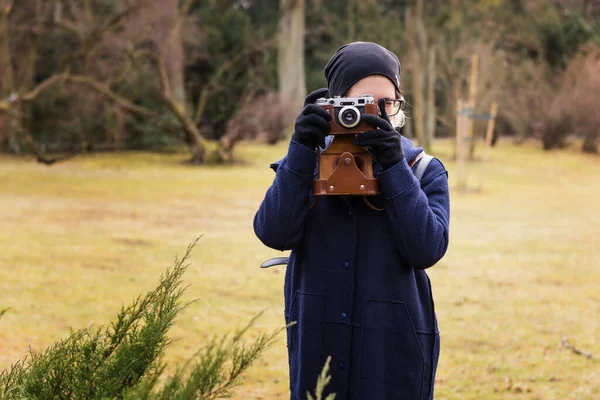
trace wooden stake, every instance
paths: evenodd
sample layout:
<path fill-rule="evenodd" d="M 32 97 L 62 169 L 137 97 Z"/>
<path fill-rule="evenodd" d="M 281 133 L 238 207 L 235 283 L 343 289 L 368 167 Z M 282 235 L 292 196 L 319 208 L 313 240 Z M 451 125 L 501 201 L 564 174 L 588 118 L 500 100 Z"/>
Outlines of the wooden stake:
<path fill-rule="evenodd" d="M 459 190 L 464 190 L 466 186 L 466 162 L 465 158 L 466 143 L 465 132 L 467 117 L 464 112 L 465 102 L 461 99 L 457 99 L 456 120 L 456 138 L 457 170 L 457 182 Z"/>
<path fill-rule="evenodd" d="M 495 121 L 497 113 L 497 103 L 493 102 L 491 106 L 490 115 L 491 117 L 488 121 L 483 152 L 481 165 L 480 169 L 479 190 L 483 189 L 482 188 L 484 173 L 484 168 L 488 160 L 489 153 L 491 146 L 495 124 Z"/>
<path fill-rule="evenodd" d="M 456 121 L 455 125 L 456 129 L 455 136 L 456 134 L 455 145 L 455 159 L 458 167 L 458 165 L 460 158 L 460 150 L 459 146 L 460 138 L 460 132 L 461 114 L 463 105 L 461 99 L 457 97 L 456 106 L 456 110 L 455 115 Z"/>
<path fill-rule="evenodd" d="M 478 54 L 473 54 L 471 61 L 471 67 L 469 83 L 469 94 L 467 106 L 470 111 L 467 117 L 466 135 L 468 139 L 469 143 L 469 159 L 472 160 L 474 152 L 475 142 L 473 135 L 473 121 L 472 117 L 474 113 L 475 107 L 475 102 L 477 91 L 478 68 L 479 58 Z"/>

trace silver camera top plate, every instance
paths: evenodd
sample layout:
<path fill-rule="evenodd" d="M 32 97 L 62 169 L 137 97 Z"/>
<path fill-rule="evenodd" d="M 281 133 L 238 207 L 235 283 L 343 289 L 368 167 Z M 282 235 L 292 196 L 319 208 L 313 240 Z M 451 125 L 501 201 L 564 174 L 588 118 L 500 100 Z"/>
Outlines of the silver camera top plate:
<path fill-rule="evenodd" d="M 363 106 L 366 104 L 376 104 L 376 102 L 372 95 L 365 95 L 358 97 L 341 97 L 337 96 L 332 98 L 320 98 L 316 100 L 315 105 L 332 105 L 333 107 L 356 106 Z"/>

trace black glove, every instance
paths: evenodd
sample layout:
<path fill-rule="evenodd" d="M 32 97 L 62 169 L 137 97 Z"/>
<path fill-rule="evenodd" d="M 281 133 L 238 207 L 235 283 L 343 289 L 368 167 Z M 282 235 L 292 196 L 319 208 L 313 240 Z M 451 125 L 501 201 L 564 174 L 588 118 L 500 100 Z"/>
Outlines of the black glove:
<path fill-rule="evenodd" d="M 305 99 L 304 108 L 295 121 L 295 128 L 292 139 L 313 150 L 319 145 L 324 148 L 326 135 L 329 135 L 331 129 L 330 126 L 331 116 L 328 111 L 314 104 L 313 104 L 318 98 L 327 97 L 329 92 L 327 88 L 321 88 L 309 94 Z"/>
<path fill-rule="evenodd" d="M 359 134 L 357 138 L 353 143 L 359 146 L 369 147 L 373 156 L 380 164 L 384 170 L 388 169 L 401 161 L 405 158 L 402 148 L 401 141 L 402 136 L 400 132 L 394 129 L 390 121 L 385 108 L 385 100 L 381 99 L 378 101 L 381 117 L 369 114 L 363 114 L 362 119 L 376 129 Z"/>

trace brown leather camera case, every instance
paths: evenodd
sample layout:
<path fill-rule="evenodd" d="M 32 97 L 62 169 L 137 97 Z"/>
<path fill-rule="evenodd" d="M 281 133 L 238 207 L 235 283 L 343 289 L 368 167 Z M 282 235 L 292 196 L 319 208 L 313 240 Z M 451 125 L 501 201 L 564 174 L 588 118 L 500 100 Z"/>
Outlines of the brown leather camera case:
<path fill-rule="evenodd" d="M 319 154 L 319 177 L 313 183 L 313 189 L 314 195 L 374 195 L 379 194 L 379 181 L 373 177 L 372 162 L 372 154 L 364 148 L 353 144 L 357 134 L 373 129 L 369 124 L 362 122 L 355 128 L 348 129 L 341 126 L 332 118 L 330 125 L 334 138 L 330 146 Z M 378 109 L 377 104 L 366 104 L 364 113 L 377 115 Z M 322 105 L 321 107 L 329 110 L 330 114 L 334 116 L 333 105 Z"/>

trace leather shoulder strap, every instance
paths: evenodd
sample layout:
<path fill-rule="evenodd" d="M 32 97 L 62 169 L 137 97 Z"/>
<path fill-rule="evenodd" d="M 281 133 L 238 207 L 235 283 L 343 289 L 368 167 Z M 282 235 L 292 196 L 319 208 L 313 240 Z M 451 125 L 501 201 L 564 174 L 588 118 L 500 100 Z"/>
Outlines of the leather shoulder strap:
<path fill-rule="evenodd" d="M 409 163 L 409 167 L 412 169 L 417 162 L 421 160 L 425 155 L 425 151 L 421 152 Z"/>
<path fill-rule="evenodd" d="M 411 168 L 413 168 L 414 175 L 420 182 L 427 168 L 430 163 L 434 158 L 433 156 L 425 154 L 425 152 L 421 152 L 415 159 L 411 164 Z"/>

